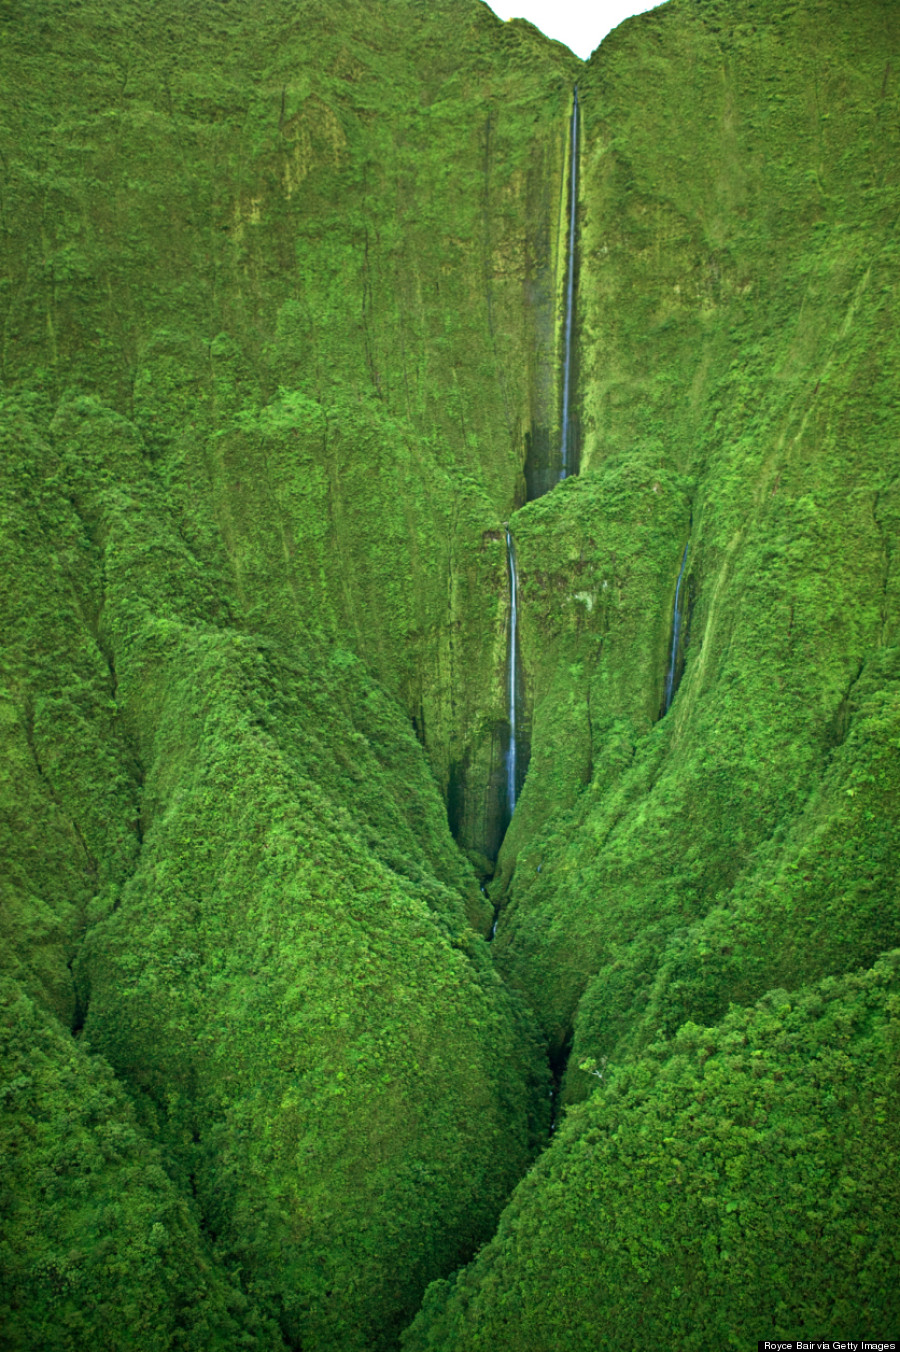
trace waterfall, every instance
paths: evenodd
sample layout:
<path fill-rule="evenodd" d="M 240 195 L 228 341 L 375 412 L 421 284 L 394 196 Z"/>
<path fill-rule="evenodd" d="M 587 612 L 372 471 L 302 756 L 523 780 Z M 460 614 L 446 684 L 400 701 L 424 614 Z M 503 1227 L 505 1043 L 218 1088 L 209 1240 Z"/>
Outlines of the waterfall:
<path fill-rule="evenodd" d="M 577 207 L 578 100 L 577 84 L 573 92 L 573 104 L 570 137 L 570 165 L 569 220 L 565 322 L 564 337 L 564 375 L 562 408 L 561 465 L 560 481 L 570 474 L 569 452 L 569 416 L 571 369 L 571 344 L 574 300 L 575 234 Z"/>
<path fill-rule="evenodd" d="M 509 740 L 506 762 L 508 807 L 510 818 L 515 810 L 516 800 L 517 757 L 517 615 L 517 576 L 514 544 L 508 527 L 506 536 L 510 586 L 510 616 L 508 670 L 508 698 Z"/>
<path fill-rule="evenodd" d="M 669 666 L 666 680 L 665 693 L 664 713 L 668 711 L 674 695 L 675 673 L 682 618 L 682 611 L 680 601 L 680 594 L 688 553 L 689 541 L 685 545 L 679 573 L 676 586 L 671 650 Z"/>

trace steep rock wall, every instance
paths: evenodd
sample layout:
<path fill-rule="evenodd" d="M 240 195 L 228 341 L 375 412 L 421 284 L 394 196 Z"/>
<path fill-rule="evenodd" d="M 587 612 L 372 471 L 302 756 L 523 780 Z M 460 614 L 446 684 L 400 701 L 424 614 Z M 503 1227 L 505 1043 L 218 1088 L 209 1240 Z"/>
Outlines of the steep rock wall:
<path fill-rule="evenodd" d="M 496 853 L 498 826 L 480 794 L 497 756 L 502 721 L 503 552 L 492 533 L 525 494 L 524 465 L 534 426 L 556 439 L 555 356 L 568 103 L 577 60 L 526 24 L 504 26 L 475 0 L 465 5 L 388 5 L 376 22 L 363 6 L 345 6 L 338 21 L 317 3 L 234 14 L 222 7 L 81 7 L 31 3 L 5 19 L 8 104 L 4 134 L 3 379 L 10 388 L 38 389 L 51 409 L 64 391 L 94 395 L 136 423 L 182 517 L 180 528 L 238 583 L 235 603 L 254 627 L 295 610 L 357 651 L 415 719 L 442 792 L 454 768 L 467 800 L 461 818 L 465 846 Z M 190 507 L 200 498 L 217 506 L 212 530 Z"/>

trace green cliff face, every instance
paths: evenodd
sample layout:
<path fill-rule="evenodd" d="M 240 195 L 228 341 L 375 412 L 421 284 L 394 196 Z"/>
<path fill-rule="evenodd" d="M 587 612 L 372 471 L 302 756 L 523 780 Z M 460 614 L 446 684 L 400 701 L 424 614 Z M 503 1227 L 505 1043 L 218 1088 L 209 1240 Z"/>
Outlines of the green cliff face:
<path fill-rule="evenodd" d="M 896 576 L 891 563 L 897 510 L 896 319 L 897 93 L 884 67 L 900 36 L 881 4 L 843 16 L 828 5 L 671 5 L 624 26 L 595 57 L 581 81 L 585 124 L 581 266 L 583 474 L 517 517 L 526 659 L 533 678 L 534 757 L 522 804 L 504 848 L 507 911 L 498 936 L 502 971 L 526 990 L 552 1040 L 609 1057 L 697 1014 L 714 1020 L 737 995 L 751 1000 L 772 985 L 794 985 L 870 961 L 900 936 L 889 854 L 895 836 L 897 711 Z M 686 540 L 684 673 L 672 709 L 660 719 L 671 638 L 674 590 Z"/>
<path fill-rule="evenodd" d="M 500 846 L 500 809 L 489 785 L 503 770 L 506 565 L 500 522 L 524 494 L 523 464 L 533 422 L 547 421 L 564 109 L 575 59 L 528 28 L 507 29 L 475 3 L 444 6 L 386 5 L 376 33 L 367 7 L 266 7 L 239 16 L 223 6 L 118 9 L 29 4 L 4 13 L 3 241 L 4 685 L 6 856 L 4 959 L 23 990 L 78 1038 L 65 1055 L 82 1078 L 110 1066 L 130 1097 L 135 1151 L 161 1149 L 171 1191 L 187 1206 L 196 1234 L 183 1258 L 188 1292 L 213 1261 L 216 1282 L 291 1346 L 350 1349 L 393 1345 L 429 1280 L 459 1265 L 484 1241 L 548 1125 L 546 1059 L 523 1005 L 500 985 L 483 939 L 492 914 L 449 830 L 446 802 L 452 777 L 460 841 L 483 861 Z M 38 1285 L 28 1318 L 50 1346 L 97 1345 L 89 1313 L 75 1326 Z M 77 1184 L 55 1197 L 42 1243 L 65 1245 L 78 1204 Z M 98 1221 L 83 1240 L 88 1265 L 115 1238 Z M 38 1138 L 24 1185 L 50 1166 Z M 14 1309 L 31 1297 L 17 1276 Z"/>
<path fill-rule="evenodd" d="M 717 1063 L 773 1026 L 768 1013 L 726 1015 L 729 1008 L 868 966 L 900 936 L 895 863 L 898 842 L 897 455 L 897 16 L 886 6 L 674 4 L 627 24 L 607 41 L 579 80 L 584 120 L 580 241 L 581 476 L 515 517 L 533 742 L 528 782 L 500 858 L 497 965 L 537 1013 L 563 1078 L 562 1101 L 591 1100 L 568 1116 L 541 1168 L 520 1187 L 492 1244 L 452 1287 L 435 1287 L 409 1338 L 408 1347 L 614 1348 L 635 1338 L 686 1348 L 740 1345 L 756 1336 L 856 1336 L 895 1325 L 898 1311 L 880 1205 L 892 1192 L 890 1110 L 869 1113 L 897 1076 L 894 1033 L 847 1047 L 846 1072 L 831 1071 L 837 1035 L 816 994 L 802 998 L 785 1043 Z M 889 1029 L 894 995 L 857 1007 L 854 987 L 823 986 L 840 1026 Z M 663 718 L 676 580 L 686 541 L 683 641 L 676 655 L 677 695 Z M 854 1166 L 866 1180 L 854 1203 Z M 844 1222 L 857 1253 L 846 1259 Z"/>
<path fill-rule="evenodd" d="M 12 1348 L 286 1348 L 330 1352 L 393 1348 L 435 1280 L 405 1345 L 453 1351 L 620 1347 L 634 1332 L 698 1351 L 768 1336 L 884 1336 L 900 1314 L 892 1273 L 896 964 L 878 955 L 900 944 L 898 904 L 898 358 L 896 313 L 900 28 L 892 2 L 676 0 L 617 29 L 586 66 L 523 22 L 502 25 L 479 0 L 161 4 L 0 2 L 0 365 L 3 882 L 0 943 L 5 975 L 0 1133 L 11 1165 L 0 1203 L 0 1323 Z M 581 96 L 574 410 L 581 473 L 557 485 L 572 98 Z M 509 518 L 518 561 L 524 791 L 505 838 Z M 676 582 L 687 543 L 674 699 L 664 715 Z M 564 1113 L 544 1158 L 551 1100 L 548 1053 Z"/>

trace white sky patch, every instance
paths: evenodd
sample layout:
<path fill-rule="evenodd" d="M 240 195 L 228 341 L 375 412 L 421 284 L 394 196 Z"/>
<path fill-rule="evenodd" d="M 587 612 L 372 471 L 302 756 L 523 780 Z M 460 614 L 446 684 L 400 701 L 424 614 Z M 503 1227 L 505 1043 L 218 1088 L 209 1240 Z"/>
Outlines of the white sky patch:
<path fill-rule="evenodd" d="M 628 17 L 655 8 L 655 4 L 634 0 L 510 0 L 489 0 L 490 7 L 503 21 L 515 17 L 527 19 L 549 37 L 562 42 L 581 58 L 587 59 L 606 34 Z"/>

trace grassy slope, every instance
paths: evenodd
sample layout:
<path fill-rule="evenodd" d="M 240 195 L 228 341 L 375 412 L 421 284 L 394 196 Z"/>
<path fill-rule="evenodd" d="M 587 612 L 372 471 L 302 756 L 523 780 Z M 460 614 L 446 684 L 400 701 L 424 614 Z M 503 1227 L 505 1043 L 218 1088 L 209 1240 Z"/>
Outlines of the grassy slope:
<path fill-rule="evenodd" d="M 120 1239 L 124 1275 L 99 1306 L 85 1287 L 74 1316 L 53 1283 L 27 1286 L 9 1253 L 20 1327 L 62 1347 L 95 1347 L 101 1325 L 130 1324 L 129 1285 L 144 1283 L 146 1311 L 158 1306 L 160 1347 L 177 1342 L 181 1306 L 209 1269 L 213 1324 L 310 1348 L 390 1347 L 430 1279 L 464 1260 L 484 1239 L 546 1126 L 546 1072 L 527 1018 L 498 982 L 478 933 L 489 916 L 472 871 L 450 838 L 443 799 L 452 761 L 472 763 L 472 783 L 486 781 L 502 740 L 505 562 L 497 526 L 520 490 L 526 432 L 544 408 L 537 352 L 552 341 L 557 209 L 572 58 L 523 25 L 505 29 L 479 4 L 353 6 L 227 7 L 26 3 L 3 6 L 2 274 L 3 622 L 4 965 L 36 1003 L 80 1037 L 49 1036 L 35 1136 L 24 1150 L 22 1180 L 38 1175 L 53 1154 L 44 1130 L 64 1110 L 72 1056 L 88 1099 L 112 1067 L 133 1101 L 106 1095 L 102 1113 L 127 1131 L 136 1160 L 160 1146 L 167 1178 L 138 1170 Z M 26 1246 L 55 1245 L 57 1267 L 102 1272 L 103 1227 L 82 1224 L 75 1188 L 54 1193 L 52 1209 L 14 1218 Z M 165 1296 L 165 1258 L 144 1255 L 136 1234 L 161 1193 L 184 1211 L 183 1287 Z M 490 847 L 496 809 L 484 792 L 462 798 L 463 838 Z M 116 1175 L 98 1170 L 89 1205 L 101 1207 Z M 31 1023 L 14 1025 L 16 1056 L 27 1057 Z"/>

